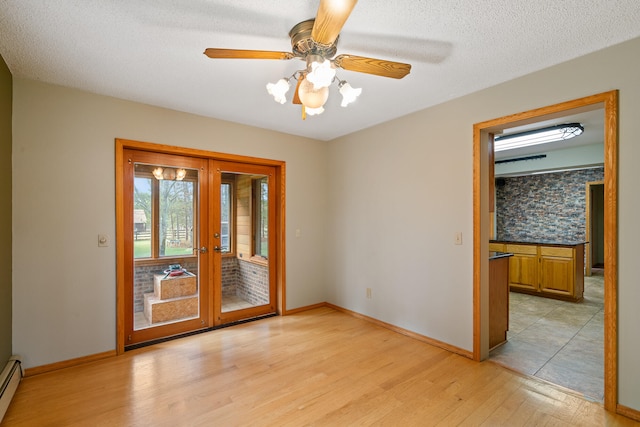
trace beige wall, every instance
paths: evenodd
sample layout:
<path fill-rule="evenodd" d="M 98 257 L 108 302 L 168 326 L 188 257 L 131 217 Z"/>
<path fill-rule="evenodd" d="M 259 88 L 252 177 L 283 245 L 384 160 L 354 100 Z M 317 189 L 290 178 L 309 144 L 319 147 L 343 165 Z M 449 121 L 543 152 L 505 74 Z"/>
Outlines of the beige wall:
<path fill-rule="evenodd" d="M 115 137 L 286 161 L 287 273 L 287 308 L 295 308 L 326 300 L 324 267 L 326 191 L 324 181 L 326 166 L 326 143 L 176 112 L 32 81 L 14 79 L 14 247 L 14 287 L 13 340 L 14 352 L 24 356 L 24 365 L 28 368 L 116 349 L 115 231 L 115 176 L 114 157 Z M 106 233 L 111 236 L 111 245 L 104 249 L 97 246 L 97 233 Z M 295 238 L 295 228 L 301 229 L 301 238 Z"/>
<path fill-rule="evenodd" d="M 115 247 L 97 248 L 97 233 L 115 234 L 113 140 L 117 137 L 285 160 L 287 164 L 287 304 L 291 308 L 327 301 L 468 350 L 472 349 L 472 127 L 475 123 L 612 89 L 620 89 L 619 288 L 620 403 L 640 410 L 640 370 L 637 363 L 640 291 L 634 266 L 637 259 L 636 243 L 640 238 L 640 224 L 636 219 L 640 204 L 637 194 L 640 123 L 637 118 L 640 113 L 640 39 L 636 40 L 326 143 L 299 138 L 20 79 L 14 80 L 14 235 L 14 352 L 24 354 L 27 368 L 115 349 Z M 455 232 L 463 232 L 463 245 L 453 245 Z M 366 299 L 366 288 L 372 288 L 372 299 Z M 295 229 L 301 229 L 301 238 L 295 238 Z"/>
<path fill-rule="evenodd" d="M 0 193 L 2 197 L 0 201 L 0 261 L 6 266 L 11 266 L 12 260 L 12 252 L 11 247 L 12 235 L 11 212 L 11 184 L 12 180 L 11 171 L 12 130 L 12 76 L 2 57 L 0 55 Z M 12 287 L 11 274 L 4 274 L 0 282 L 0 370 L 4 368 L 4 364 L 12 353 Z"/>
<path fill-rule="evenodd" d="M 328 260 L 330 302 L 471 351 L 473 342 L 472 211 L 472 130 L 475 123 L 615 89 L 620 89 L 619 181 L 619 400 L 621 404 L 640 410 L 640 369 L 638 364 L 640 313 L 637 309 L 640 293 L 636 270 L 640 223 L 637 218 L 640 207 L 637 185 L 640 175 L 637 165 L 640 154 L 640 78 L 640 38 L 482 91 L 330 142 L 329 226 L 333 238 Z M 454 234 L 460 230 L 463 234 L 463 246 L 454 245 Z M 366 288 L 372 288 L 372 299 L 366 299 Z"/>

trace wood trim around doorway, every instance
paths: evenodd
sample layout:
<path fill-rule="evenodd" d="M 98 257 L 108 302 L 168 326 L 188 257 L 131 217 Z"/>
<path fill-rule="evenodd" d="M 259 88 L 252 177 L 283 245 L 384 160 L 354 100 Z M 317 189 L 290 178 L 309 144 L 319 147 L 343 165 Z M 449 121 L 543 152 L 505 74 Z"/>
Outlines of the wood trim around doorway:
<path fill-rule="evenodd" d="M 503 129 L 570 114 L 604 109 L 604 222 L 605 293 L 604 303 L 604 405 L 607 410 L 616 412 L 618 395 L 617 390 L 618 380 L 617 321 L 617 273 L 617 255 L 618 227 L 617 223 L 618 165 L 618 90 L 607 92 L 491 120 L 474 125 L 473 136 L 474 155 L 473 162 L 473 214 L 474 218 L 473 271 L 474 290 L 473 319 L 474 326 L 473 351 L 474 359 L 479 361 L 488 357 L 488 246 L 490 225 L 488 184 L 489 170 L 488 141 L 490 133 L 498 132 Z"/>
<path fill-rule="evenodd" d="M 124 166 L 123 154 L 125 149 L 131 149 L 166 154 L 170 154 L 241 163 L 270 166 L 275 168 L 276 202 L 276 252 L 278 256 L 276 262 L 276 312 L 281 315 L 286 314 L 286 255 L 285 247 L 286 235 L 285 218 L 286 206 L 285 189 L 286 163 L 283 161 L 231 154 L 220 153 L 203 150 L 172 146 L 117 138 L 115 142 L 116 188 L 116 291 L 117 298 L 116 305 L 116 319 L 117 339 L 116 354 L 122 354 L 125 350 L 125 300 L 124 241 L 126 237 L 124 231 L 124 225 L 122 220 L 124 212 L 123 177 Z"/>

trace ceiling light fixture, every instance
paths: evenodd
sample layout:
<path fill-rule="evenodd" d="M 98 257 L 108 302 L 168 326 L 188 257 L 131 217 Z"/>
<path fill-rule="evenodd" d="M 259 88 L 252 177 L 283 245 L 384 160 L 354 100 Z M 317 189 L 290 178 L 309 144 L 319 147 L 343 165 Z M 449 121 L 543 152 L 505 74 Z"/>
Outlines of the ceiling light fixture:
<path fill-rule="evenodd" d="M 184 180 L 187 174 L 187 170 L 182 168 L 175 169 L 169 168 L 156 167 L 152 171 L 153 176 L 158 180 L 173 180 L 180 181 Z"/>
<path fill-rule="evenodd" d="M 583 133 L 584 127 L 579 123 L 568 123 L 532 130 L 495 137 L 494 148 L 495 152 L 519 148 L 571 139 Z"/>
<path fill-rule="evenodd" d="M 161 180 L 164 179 L 164 175 L 163 173 L 164 171 L 162 167 L 158 167 L 154 169 L 153 169 L 152 173 L 157 180 Z"/>
<path fill-rule="evenodd" d="M 295 72 L 292 76 L 283 78 L 274 83 L 267 83 L 266 89 L 276 102 L 282 104 L 286 103 L 286 94 L 290 88 L 290 81 L 293 77 L 297 83 L 292 100 L 292 104 L 301 104 L 303 121 L 308 115 L 321 114 L 324 110 L 324 104 L 328 97 L 328 87 L 336 81 L 343 97 L 341 105 L 344 107 L 355 101 L 363 89 L 353 88 L 347 83 L 338 79 L 336 75 L 336 69 L 340 69 L 390 78 L 401 79 L 410 73 L 411 65 L 404 63 L 349 54 L 337 54 L 338 37 L 358 0 L 320 0 L 315 18 L 299 22 L 289 31 L 291 46 L 291 52 L 263 50 L 212 48 L 205 49 L 204 54 L 213 59 L 251 59 L 284 60 L 298 59 L 305 61 L 305 68 Z"/>
<path fill-rule="evenodd" d="M 349 104 L 354 102 L 362 92 L 362 88 L 354 88 L 346 81 L 337 78 L 335 66 L 328 60 L 319 55 L 308 55 L 307 60 L 309 65 L 306 70 L 299 70 L 289 77 L 283 77 L 275 83 L 267 83 L 266 88 L 268 93 L 273 96 L 275 101 L 281 104 L 286 103 L 286 94 L 291 87 L 290 80 L 294 79 L 297 83 L 296 92 L 293 99 L 293 103 L 300 103 L 303 107 L 303 119 L 308 115 L 318 115 L 324 111 L 324 106 L 329 96 L 329 87 L 333 82 L 337 83 L 342 99 L 341 106 L 345 107 Z"/>

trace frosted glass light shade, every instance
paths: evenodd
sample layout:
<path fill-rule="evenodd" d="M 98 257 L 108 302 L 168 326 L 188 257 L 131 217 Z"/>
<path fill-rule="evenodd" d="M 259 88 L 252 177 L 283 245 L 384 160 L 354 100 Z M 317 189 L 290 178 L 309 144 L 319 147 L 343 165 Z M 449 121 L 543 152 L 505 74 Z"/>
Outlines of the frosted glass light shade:
<path fill-rule="evenodd" d="M 305 107 L 305 110 L 306 114 L 310 116 L 322 114 L 324 112 L 324 108 L 322 106 L 318 108 L 309 108 Z"/>
<path fill-rule="evenodd" d="M 164 172 L 163 168 L 159 167 L 158 167 L 154 169 L 153 169 L 152 173 L 157 180 L 161 180 L 164 179 Z"/>
<path fill-rule="evenodd" d="M 307 80 L 306 76 L 300 84 L 298 90 L 298 94 L 300 101 L 304 104 L 307 109 L 314 109 L 322 107 L 327 101 L 329 92 L 328 87 L 324 87 L 319 89 L 315 89 L 313 84 Z"/>
<path fill-rule="evenodd" d="M 343 97 L 341 104 L 342 107 L 346 107 L 349 104 L 355 101 L 357 97 L 361 94 L 362 90 L 361 88 L 354 88 L 347 82 L 343 82 L 340 86 L 339 92 Z"/>
<path fill-rule="evenodd" d="M 318 58 L 309 65 L 310 70 L 306 77 L 307 80 L 313 84 L 315 89 L 319 89 L 330 86 L 336 74 L 336 70 L 332 62 L 316 55 Z"/>
<path fill-rule="evenodd" d="M 283 104 L 287 101 L 285 96 L 289 89 L 290 85 L 287 79 L 282 78 L 275 83 L 268 83 L 266 86 L 268 93 L 273 96 L 275 101 L 281 104 Z"/>

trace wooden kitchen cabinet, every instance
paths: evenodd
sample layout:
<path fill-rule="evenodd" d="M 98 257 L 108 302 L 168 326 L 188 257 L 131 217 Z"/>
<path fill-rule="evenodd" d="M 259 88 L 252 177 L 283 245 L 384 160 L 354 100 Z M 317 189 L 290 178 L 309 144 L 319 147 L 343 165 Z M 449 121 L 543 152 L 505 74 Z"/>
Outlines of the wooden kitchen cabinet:
<path fill-rule="evenodd" d="M 491 251 L 501 247 L 503 252 L 514 254 L 509 260 L 509 288 L 513 291 L 566 300 L 577 301 L 583 299 L 584 285 L 584 243 L 568 244 L 558 244 L 499 242 L 491 242 L 489 246 Z"/>
<path fill-rule="evenodd" d="M 541 269 L 540 286 L 540 291 L 576 299 L 577 294 L 581 298 L 583 294 L 584 279 L 583 266 L 583 245 L 573 248 L 565 247 L 540 247 L 540 265 Z"/>
<path fill-rule="evenodd" d="M 514 254 L 510 259 L 509 272 L 509 280 L 510 288 L 516 290 L 516 289 L 533 291 L 537 291 L 539 287 L 539 277 L 538 279 L 539 266 L 537 246 L 508 244 L 504 247 L 506 252 Z"/>
<path fill-rule="evenodd" d="M 489 267 L 489 348 L 492 349 L 506 341 L 509 322 L 509 259 L 513 256 L 499 252 L 490 252 Z"/>
<path fill-rule="evenodd" d="M 491 242 L 489 244 L 489 251 L 492 252 L 505 252 L 505 244 L 501 243 L 497 243 Z"/>

